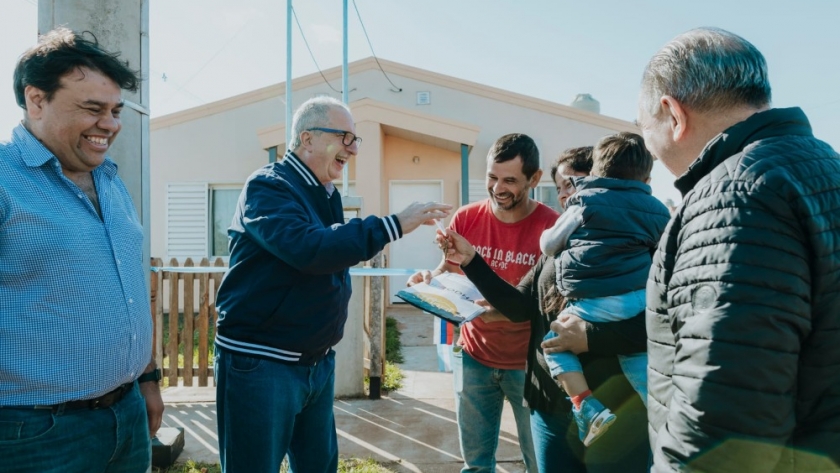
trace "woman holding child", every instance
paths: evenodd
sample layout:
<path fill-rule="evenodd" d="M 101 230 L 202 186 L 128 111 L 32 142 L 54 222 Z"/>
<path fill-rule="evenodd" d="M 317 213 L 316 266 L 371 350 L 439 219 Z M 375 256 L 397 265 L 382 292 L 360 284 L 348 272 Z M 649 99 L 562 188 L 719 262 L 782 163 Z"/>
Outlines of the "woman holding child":
<path fill-rule="evenodd" d="M 460 263 L 464 272 L 499 313 L 516 322 L 531 321 L 531 327 L 524 398 L 531 411 L 531 426 L 540 473 L 609 472 L 633 473 L 648 471 L 649 447 L 645 406 L 623 372 L 617 355 L 628 355 L 646 351 L 646 341 L 644 314 L 613 322 L 585 322 L 578 316 L 565 314 L 555 321 L 566 303 L 557 288 L 557 275 L 554 257 L 544 255 L 530 272 L 523 277 L 517 287 L 513 287 L 497 276 L 469 243 L 451 230 L 447 236 L 449 243 L 448 259 Z M 607 431 L 588 447 L 584 447 L 578 428 L 570 414 L 573 408 L 567 394 L 553 378 L 542 346 L 547 354 L 571 351 L 578 354 L 583 376 L 594 397 L 615 416 Z M 557 186 L 559 202 L 563 208 L 574 189 L 571 178 L 575 176 L 588 176 L 592 167 L 591 148 L 577 148 L 564 152 L 550 171 Z M 561 336 L 542 342 L 553 323 Z"/>

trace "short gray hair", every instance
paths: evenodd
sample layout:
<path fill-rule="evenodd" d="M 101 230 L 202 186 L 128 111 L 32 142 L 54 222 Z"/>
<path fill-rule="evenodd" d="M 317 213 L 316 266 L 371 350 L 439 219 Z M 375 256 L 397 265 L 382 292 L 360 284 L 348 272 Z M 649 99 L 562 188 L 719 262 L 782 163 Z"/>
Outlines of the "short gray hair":
<path fill-rule="evenodd" d="M 770 104 L 771 94 L 766 61 L 756 47 L 741 37 L 725 30 L 717 28 L 698 28 L 679 35 L 657 52 L 649 62 L 643 74 L 641 90 L 642 105 L 652 117 L 659 116 L 658 99 L 666 95 L 673 97 L 686 107 L 697 112 L 707 112 L 713 110 L 725 110 L 740 106 L 764 107 Z"/>
<path fill-rule="evenodd" d="M 292 124 L 292 133 L 291 142 L 288 147 L 291 151 L 297 149 L 301 144 L 300 136 L 302 132 L 315 127 L 324 127 L 329 124 L 329 111 L 335 108 L 343 108 L 350 114 L 349 108 L 342 102 L 330 96 L 316 96 L 303 103 L 295 112 Z"/>

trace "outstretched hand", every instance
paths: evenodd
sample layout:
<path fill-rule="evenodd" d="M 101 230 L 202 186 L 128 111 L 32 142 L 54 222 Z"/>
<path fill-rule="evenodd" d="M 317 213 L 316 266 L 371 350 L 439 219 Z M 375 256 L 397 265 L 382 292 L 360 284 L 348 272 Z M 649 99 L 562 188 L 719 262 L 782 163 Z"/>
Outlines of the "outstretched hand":
<path fill-rule="evenodd" d="M 475 248 L 464 237 L 455 232 L 450 229 L 444 235 L 439 229 L 437 232 L 436 241 L 441 249 L 445 249 L 445 258 L 449 261 L 462 265 L 469 264 L 475 255 Z"/>
<path fill-rule="evenodd" d="M 435 219 L 441 219 L 447 217 L 452 209 L 452 205 L 434 202 L 428 202 L 424 203 L 418 202 L 414 202 L 396 215 L 404 235 L 413 231 L 421 225 L 434 225 Z"/>

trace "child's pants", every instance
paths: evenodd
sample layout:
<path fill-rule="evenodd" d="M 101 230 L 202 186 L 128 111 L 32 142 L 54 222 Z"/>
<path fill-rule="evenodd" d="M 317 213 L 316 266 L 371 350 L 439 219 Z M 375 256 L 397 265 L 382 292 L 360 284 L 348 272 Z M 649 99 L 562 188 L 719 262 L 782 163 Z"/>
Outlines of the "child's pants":
<path fill-rule="evenodd" d="M 569 300 L 563 314 L 577 315 L 582 319 L 589 322 L 609 322 L 629 319 L 639 314 L 645 307 L 645 289 L 635 291 L 615 296 L 596 298 Z M 642 352 L 629 355 L 618 355 L 618 359 L 623 372 L 632 386 L 639 394 L 646 405 L 647 398 L 647 352 Z M 582 372 L 582 367 L 576 355 L 571 352 L 564 352 L 545 355 L 545 359 L 553 378 L 560 374 L 570 372 Z M 557 336 L 554 332 L 549 331 L 543 339 L 548 340 Z"/>

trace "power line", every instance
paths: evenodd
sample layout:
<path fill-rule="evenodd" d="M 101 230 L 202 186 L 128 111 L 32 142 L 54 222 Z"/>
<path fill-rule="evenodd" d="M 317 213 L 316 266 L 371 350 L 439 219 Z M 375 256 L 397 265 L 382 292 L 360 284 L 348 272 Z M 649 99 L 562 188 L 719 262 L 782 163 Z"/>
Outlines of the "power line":
<path fill-rule="evenodd" d="M 318 71 L 326 84 L 334 91 L 341 94 L 341 91 L 335 89 L 330 83 L 324 75 L 319 66 L 309 45 L 296 14 L 296 10 L 292 6 L 292 13 L 301 35 L 303 39 L 307 49 Z M 290 86 L 288 83 L 286 87 Z"/>
<path fill-rule="evenodd" d="M 355 0 L 353 0 L 353 5 L 356 12 L 365 36 L 369 45 L 372 54 L 380 70 L 388 81 L 396 90 L 392 89 L 393 91 L 398 92 L 402 92 L 403 89 L 395 85 L 388 76 L 385 72 L 380 63 L 374 51 L 370 40 L 367 33 L 358 8 L 356 4 Z"/>
<path fill-rule="evenodd" d="M 179 92 L 185 88 L 190 82 L 202 72 L 204 68 L 212 62 L 221 52 L 241 33 L 250 22 L 252 18 L 249 18 L 238 31 L 227 40 L 205 63 L 191 76 L 187 79 L 184 83 L 177 87 L 176 91 Z"/>
<path fill-rule="evenodd" d="M 190 96 L 201 104 L 208 103 L 205 99 L 190 91 L 185 88 L 181 85 L 175 80 L 167 76 L 165 72 L 161 72 L 150 68 L 150 72 L 155 76 L 153 77 L 160 78 L 164 82 L 171 85 L 175 93 L 181 93 Z M 151 76 L 149 79 L 151 80 Z"/>

